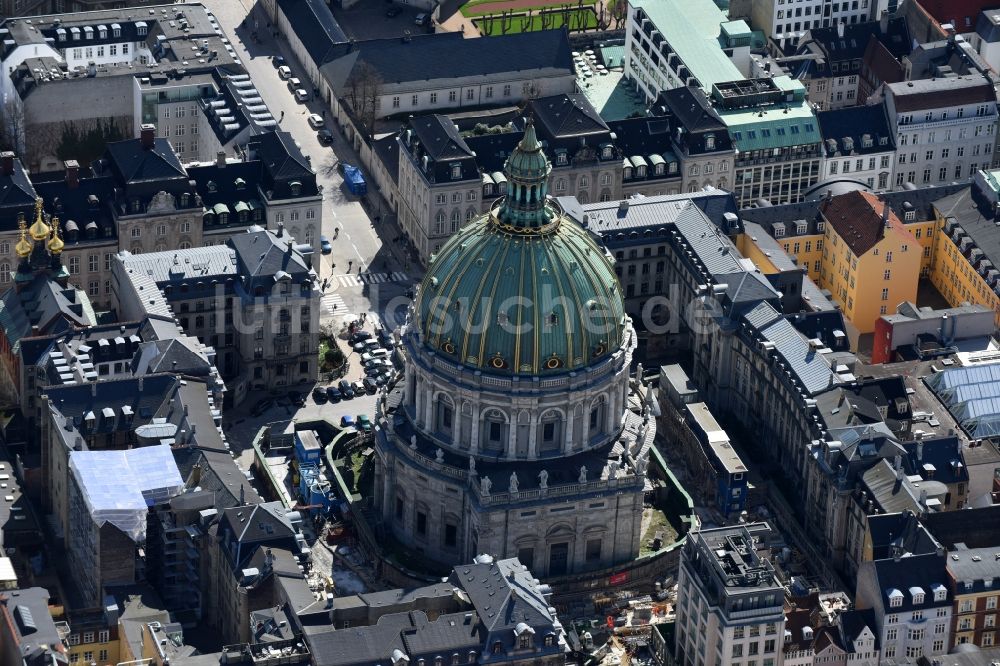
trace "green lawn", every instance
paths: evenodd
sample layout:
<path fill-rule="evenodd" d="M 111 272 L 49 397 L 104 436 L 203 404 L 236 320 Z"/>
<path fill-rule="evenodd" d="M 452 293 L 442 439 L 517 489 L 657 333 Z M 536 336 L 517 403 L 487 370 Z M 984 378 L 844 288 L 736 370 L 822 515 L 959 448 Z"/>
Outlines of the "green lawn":
<path fill-rule="evenodd" d="M 562 13 L 556 16 L 549 29 L 560 29 L 568 19 L 569 23 L 567 27 L 571 31 L 576 31 L 597 28 L 597 17 L 591 9 L 574 9 L 567 13 Z M 538 31 L 544 29 L 541 16 L 533 15 L 530 23 L 525 29 L 523 16 L 513 16 L 507 34 Z M 488 36 L 503 35 L 500 17 L 498 16 L 489 24 L 480 17 L 474 21 L 481 33 Z"/>
<path fill-rule="evenodd" d="M 501 10 L 496 7 L 501 7 L 507 4 L 509 0 L 469 0 L 460 10 L 463 15 L 467 17 L 480 16 L 486 14 L 495 13 L 499 14 Z M 566 6 L 573 8 L 578 6 L 578 2 L 547 2 L 544 0 L 539 0 L 538 4 L 528 7 L 520 8 L 516 11 L 524 13 L 529 10 L 535 11 L 543 9 L 553 9 Z M 595 5 L 597 0 L 583 0 L 582 4 L 586 7 Z"/>

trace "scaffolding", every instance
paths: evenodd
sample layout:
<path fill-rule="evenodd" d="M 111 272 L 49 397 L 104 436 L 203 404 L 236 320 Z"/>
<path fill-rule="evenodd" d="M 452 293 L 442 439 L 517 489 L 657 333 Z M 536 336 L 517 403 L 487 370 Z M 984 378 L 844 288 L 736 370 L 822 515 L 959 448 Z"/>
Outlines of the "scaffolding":
<path fill-rule="evenodd" d="M 144 541 L 147 509 L 155 504 L 166 501 L 183 491 L 184 484 L 169 445 L 158 445 L 127 450 L 105 451 L 73 451 L 70 455 L 69 466 L 75 482 L 91 516 L 99 527 L 109 521 L 138 543 Z"/>

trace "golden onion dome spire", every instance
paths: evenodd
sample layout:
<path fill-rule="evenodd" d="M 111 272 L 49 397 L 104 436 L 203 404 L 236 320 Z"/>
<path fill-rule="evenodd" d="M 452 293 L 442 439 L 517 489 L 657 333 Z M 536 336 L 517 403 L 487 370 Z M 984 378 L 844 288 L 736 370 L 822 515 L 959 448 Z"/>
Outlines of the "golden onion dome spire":
<path fill-rule="evenodd" d="M 60 235 L 59 221 L 58 217 L 52 217 L 52 236 L 47 245 L 49 252 L 54 255 L 57 255 L 61 253 L 64 247 L 64 243 Z"/>
<path fill-rule="evenodd" d="M 15 250 L 18 256 L 22 258 L 26 258 L 31 254 L 33 247 L 33 243 L 27 239 L 27 226 L 25 221 L 22 217 L 19 222 L 20 239 L 15 246 Z"/>
<path fill-rule="evenodd" d="M 28 231 L 34 241 L 44 241 L 48 239 L 50 235 L 50 227 L 45 223 L 44 218 L 41 198 L 37 198 L 35 205 L 35 219 Z"/>

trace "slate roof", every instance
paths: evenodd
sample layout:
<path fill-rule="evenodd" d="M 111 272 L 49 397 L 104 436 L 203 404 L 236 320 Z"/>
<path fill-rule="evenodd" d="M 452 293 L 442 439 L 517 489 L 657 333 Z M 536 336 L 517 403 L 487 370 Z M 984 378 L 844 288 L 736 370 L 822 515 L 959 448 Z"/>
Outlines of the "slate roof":
<path fill-rule="evenodd" d="M 506 161 L 523 136 L 523 131 L 497 133 L 466 137 L 465 142 L 471 151 L 475 153 L 475 161 L 478 168 L 481 172 L 490 174 L 503 172 Z"/>
<path fill-rule="evenodd" d="M 893 98 L 896 113 L 901 113 L 961 105 L 969 105 L 983 103 L 996 103 L 997 99 L 992 83 L 982 75 L 973 73 L 966 76 L 924 79 L 886 84 L 887 94 Z"/>
<path fill-rule="evenodd" d="M 983 41 L 987 43 L 994 43 L 1000 41 L 1000 10 L 996 9 L 984 9 L 979 15 L 976 24 L 976 32 Z"/>
<path fill-rule="evenodd" d="M 180 178 L 186 179 L 186 173 L 167 139 L 156 137 L 152 149 L 143 149 L 140 139 L 132 139 L 108 144 L 106 153 L 111 167 L 119 180 L 127 185 L 161 181 Z"/>
<path fill-rule="evenodd" d="M 714 276 L 719 283 L 726 285 L 725 304 L 729 309 L 729 317 L 735 318 L 746 309 L 754 307 L 761 302 L 767 301 L 780 308 L 780 295 L 761 273 L 745 270 L 730 274 L 718 274 Z"/>
<path fill-rule="evenodd" d="M 871 537 L 874 560 L 891 558 L 890 546 L 896 544 L 902 547 L 905 552 L 913 554 L 935 553 L 939 544 L 912 511 L 904 511 L 893 513 L 875 514 L 869 515 L 867 519 L 868 531 Z"/>
<path fill-rule="evenodd" d="M 577 93 L 560 95 L 533 100 L 530 104 L 531 113 L 543 133 L 555 137 L 574 137 L 607 132 L 608 126 L 584 94 Z"/>
<path fill-rule="evenodd" d="M 685 128 L 689 131 L 725 131 L 726 127 L 720 116 L 714 109 L 705 93 L 701 88 L 679 87 L 660 92 L 657 102 L 665 107 L 678 121 Z"/>
<path fill-rule="evenodd" d="M 196 339 L 186 336 L 178 338 L 142 342 L 132 362 L 132 371 L 134 375 L 168 372 L 173 372 L 191 376 L 208 376 L 213 368 L 202 350 L 192 346 L 200 344 Z"/>
<path fill-rule="evenodd" d="M 889 460 L 882 459 L 874 466 L 862 474 L 863 485 L 882 511 L 888 513 L 896 513 L 904 511 L 918 511 L 922 510 L 917 498 L 910 493 L 910 485 L 904 481 L 897 480 L 897 474 Z"/>
<path fill-rule="evenodd" d="M 300 284 L 316 276 L 302 253 L 290 245 L 291 241 L 286 238 L 279 238 L 272 232 L 252 229 L 246 233 L 233 235 L 227 243 L 235 251 L 236 267 L 240 275 L 248 285 L 257 284 L 273 285 L 279 278 L 278 274 L 283 272 L 289 276 L 294 284 Z"/>
<path fill-rule="evenodd" d="M 895 151 L 895 140 L 883 104 L 866 106 L 857 106 L 817 112 L 817 117 L 824 142 L 824 150 L 827 157 L 836 156 L 848 156 Z M 825 142 L 832 139 L 837 141 L 836 151 L 830 151 Z M 844 142 L 849 137 L 853 142 L 853 149 L 848 151 Z M 871 145 L 865 147 L 864 136 L 870 137 Z M 882 138 L 886 140 L 885 144 L 880 143 Z"/>
<path fill-rule="evenodd" d="M 9 174 L 0 173 L 0 209 L 16 209 L 11 212 L 16 213 L 19 207 L 27 214 L 34 205 L 37 195 L 28 175 L 19 158 L 13 157 L 13 172 Z"/>
<path fill-rule="evenodd" d="M 546 601 L 539 593 L 532 575 L 516 558 L 491 562 L 456 566 L 450 579 L 464 590 L 480 613 L 482 622 L 491 633 L 514 628 L 522 622 L 534 627 L 552 623 L 555 619 Z"/>
<path fill-rule="evenodd" d="M 409 124 L 415 137 L 420 141 L 422 146 L 430 158 L 436 161 L 447 160 L 457 160 L 475 156 L 459 133 L 451 119 L 446 116 L 435 114 L 412 119 Z"/>
<path fill-rule="evenodd" d="M 835 386 L 836 379 L 830 367 L 818 351 L 812 349 L 804 337 L 769 303 L 760 303 L 744 316 L 744 320 L 766 340 L 774 343 L 776 350 L 788 364 L 791 371 L 801 382 L 809 395 L 815 395 Z"/>
<path fill-rule="evenodd" d="M 109 175 L 96 175 L 84 173 L 82 167 L 78 184 L 73 188 L 66 182 L 63 171 L 52 174 L 35 174 L 34 179 L 35 190 L 43 200 L 45 212 L 60 218 L 67 251 L 78 244 L 114 242 L 117 232 L 113 211 L 116 196 L 114 179 Z M 91 233 L 88 228 L 97 225 Z"/>
<path fill-rule="evenodd" d="M 993 547 L 963 550 L 955 550 L 948 553 L 947 566 L 948 571 L 956 582 L 956 591 L 962 594 L 979 593 L 985 593 L 996 590 L 996 584 L 1000 583 L 1000 561 L 996 556 L 997 549 Z"/>
<path fill-rule="evenodd" d="M 0 326 L 13 353 L 18 353 L 18 343 L 23 337 L 53 334 L 95 324 L 96 320 L 92 307 L 86 293 L 71 286 L 63 287 L 45 273 L 38 273 L 29 282 L 9 289 L 0 296 Z"/>
<path fill-rule="evenodd" d="M 906 21 L 901 17 L 894 17 L 889 19 L 886 32 L 882 33 L 879 21 L 846 24 L 843 28 L 843 37 L 838 36 L 838 28 L 834 26 L 811 29 L 807 38 L 800 41 L 800 52 L 809 49 L 807 39 L 816 42 L 831 62 L 862 59 L 871 37 L 878 39 L 897 58 L 907 55 L 911 51 L 912 43 Z"/>
<path fill-rule="evenodd" d="M 868 252 L 890 232 L 900 234 L 916 243 L 916 239 L 912 235 L 903 225 L 890 206 L 871 193 L 856 191 L 827 199 L 820 207 L 821 214 L 850 248 L 854 255 L 860 257 Z M 888 226 L 882 219 L 888 207 Z"/>
<path fill-rule="evenodd" d="M 891 588 L 903 591 L 903 601 L 901 606 L 891 607 L 891 613 L 907 613 L 913 610 L 941 607 L 950 607 L 952 603 L 952 593 L 947 587 L 946 557 L 933 553 L 919 555 L 905 556 L 898 561 L 891 559 L 885 559 L 874 562 L 875 581 L 882 598 L 882 607 L 889 613 L 888 593 Z M 914 605 L 908 590 L 915 586 L 923 588 L 926 594 L 923 604 Z M 944 585 L 947 592 L 945 601 L 935 601 L 930 587 L 936 584 Z"/>
<path fill-rule="evenodd" d="M 292 31 L 301 42 L 309 55 L 317 65 L 322 65 L 336 56 L 335 45 L 349 42 L 348 38 L 332 14 L 327 4 L 321 0 L 277 0 L 278 7 L 285 16 Z"/>
<path fill-rule="evenodd" d="M 336 95 L 342 95 L 351 73 L 363 62 L 370 64 L 379 74 L 385 86 L 390 88 L 395 84 L 427 81 L 429 76 L 439 79 L 470 77 L 477 78 L 505 72 L 524 72 L 535 69 L 564 71 L 569 76 L 574 72 L 567 32 L 562 30 L 540 31 L 467 39 L 461 33 L 451 32 L 412 36 L 407 42 L 397 38 L 370 40 L 339 46 L 341 54 L 320 68 Z"/>
<path fill-rule="evenodd" d="M 221 511 L 219 534 L 226 534 L 227 546 L 230 538 L 238 545 L 230 554 L 229 562 L 234 572 L 244 568 L 246 564 L 255 554 L 256 550 L 253 546 L 261 544 L 288 545 L 294 546 L 294 531 L 286 514 L 292 512 L 283 507 L 280 502 L 267 502 L 252 505 L 227 508 Z"/>
<path fill-rule="evenodd" d="M 867 629 L 874 638 L 874 650 L 879 651 L 879 634 L 877 620 L 873 609 L 858 610 L 852 609 L 842 611 L 839 617 L 846 644 L 846 648 L 849 653 L 855 652 L 854 643 Z"/>
<path fill-rule="evenodd" d="M 0 621 L 8 625 L 3 632 L 4 636 L 9 635 L 16 643 L 12 650 L 26 666 L 55 666 L 68 663 L 68 658 L 60 636 L 48 607 L 49 593 L 44 587 L 33 587 L 19 590 L 11 590 L 0 592 L 0 603 L 5 610 Z"/>
<path fill-rule="evenodd" d="M 273 198 L 279 199 L 291 197 L 290 184 L 297 181 L 302 185 L 300 196 L 317 195 L 315 175 L 310 165 L 290 134 L 284 131 L 262 133 L 248 142 L 248 149 L 256 160 L 260 160 L 266 171 L 265 181 L 274 192 Z"/>

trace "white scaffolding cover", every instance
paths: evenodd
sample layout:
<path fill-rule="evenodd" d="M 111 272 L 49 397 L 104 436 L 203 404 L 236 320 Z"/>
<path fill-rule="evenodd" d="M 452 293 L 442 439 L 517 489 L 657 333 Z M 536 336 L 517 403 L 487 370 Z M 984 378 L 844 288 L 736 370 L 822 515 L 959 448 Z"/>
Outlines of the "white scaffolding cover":
<path fill-rule="evenodd" d="M 110 451 L 71 451 L 69 466 L 91 516 L 98 526 L 111 522 L 138 543 L 144 542 L 147 508 L 177 495 L 182 491 L 184 484 L 169 446 L 159 445 L 126 450 Z"/>

